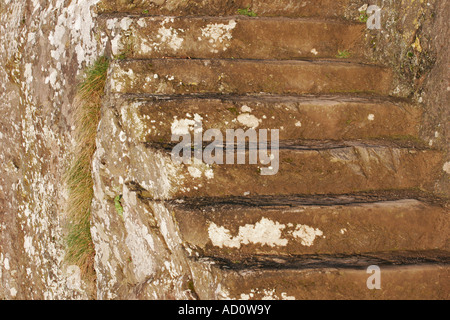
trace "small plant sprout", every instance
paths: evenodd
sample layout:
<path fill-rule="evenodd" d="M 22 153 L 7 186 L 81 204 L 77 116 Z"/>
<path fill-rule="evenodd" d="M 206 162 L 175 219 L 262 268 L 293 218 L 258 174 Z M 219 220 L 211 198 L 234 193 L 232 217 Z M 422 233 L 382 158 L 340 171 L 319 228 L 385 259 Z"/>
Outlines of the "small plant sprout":
<path fill-rule="evenodd" d="M 250 7 L 248 7 L 244 9 L 238 9 L 238 14 L 243 15 L 245 15 L 251 17 L 256 17 L 257 15 L 256 13 L 250 10 Z"/>
<path fill-rule="evenodd" d="M 345 59 L 350 57 L 351 55 L 351 53 L 347 50 L 342 50 L 344 51 L 338 50 L 338 54 L 335 56 L 338 58 Z"/>
<path fill-rule="evenodd" d="M 122 195 L 119 195 L 115 197 L 114 201 L 116 210 L 119 216 L 123 219 L 123 211 L 124 211 L 121 203 Z"/>
<path fill-rule="evenodd" d="M 366 12 L 365 11 L 361 11 L 359 15 L 359 18 L 358 18 L 361 23 L 366 23 L 368 19 L 368 16 Z"/>
<path fill-rule="evenodd" d="M 368 4 L 365 4 L 358 9 L 359 13 L 359 15 L 358 20 L 362 23 L 366 23 L 368 19 L 368 17 L 367 12 L 366 14 L 368 8 Z"/>

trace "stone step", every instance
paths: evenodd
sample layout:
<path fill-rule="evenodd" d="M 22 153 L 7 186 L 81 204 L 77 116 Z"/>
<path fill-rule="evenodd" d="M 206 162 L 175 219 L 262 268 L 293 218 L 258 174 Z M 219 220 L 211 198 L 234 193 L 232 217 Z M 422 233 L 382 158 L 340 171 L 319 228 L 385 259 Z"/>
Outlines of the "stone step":
<path fill-rule="evenodd" d="M 116 12 L 134 13 L 136 14 L 184 16 L 185 15 L 210 15 L 214 16 L 233 15 L 237 15 L 239 9 L 244 9 L 250 6 L 250 10 L 260 16 L 277 16 L 300 17 L 310 16 L 325 17 L 340 17 L 344 16 L 345 10 L 350 3 L 350 0 L 306 0 L 302 1 L 294 0 L 278 0 L 274 1 L 252 0 L 235 0 L 231 1 L 215 0 L 186 1 L 142 0 L 138 1 L 128 0 L 102 0 L 98 6 L 99 13 Z M 354 15 L 358 16 L 357 8 Z"/>
<path fill-rule="evenodd" d="M 406 199 L 369 202 L 370 198 L 360 197 L 357 203 L 350 195 L 330 197 L 274 197 L 269 199 L 249 198 L 214 198 L 198 200 L 187 199 L 184 203 L 173 202 L 169 208 L 174 214 L 184 241 L 188 247 L 204 255 L 236 260 L 255 255 L 277 255 L 332 254 L 357 254 L 367 252 L 376 252 L 406 250 L 450 249 L 449 236 L 450 216 L 447 210 L 437 204 L 431 204 L 413 199 Z"/>
<path fill-rule="evenodd" d="M 264 59 L 335 58 L 341 50 L 350 52 L 349 58 L 358 58 L 362 56 L 363 44 L 363 31 L 366 25 L 352 23 L 305 19 L 277 18 L 219 17 L 166 17 L 162 16 L 154 17 L 129 16 L 124 17 L 106 17 L 101 20 L 103 28 L 109 35 L 112 54 L 116 56 L 123 55 L 130 59 L 141 59 L 171 57 L 211 58 Z"/>
<path fill-rule="evenodd" d="M 403 139 L 410 137 L 418 137 L 422 110 L 403 101 L 373 97 L 331 96 L 281 96 L 277 95 L 233 96 L 163 96 L 123 96 L 112 103 L 122 117 L 123 129 L 136 142 L 170 142 L 172 133 L 177 130 L 177 124 L 190 123 L 197 119 L 201 119 L 203 130 L 218 129 L 225 135 L 226 129 L 280 129 L 280 140 L 312 139 L 328 140 L 370 139 L 384 137 Z"/>
<path fill-rule="evenodd" d="M 292 60 L 280 61 L 273 60 L 191 59 L 152 59 L 148 60 L 126 60 L 113 63 L 110 72 L 110 93 L 142 93 L 164 95 L 206 93 L 237 94 L 262 93 L 287 94 L 373 93 L 382 95 L 386 95 L 391 91 L 392 73 L 389 69 L 378 66 L 338 61 L 296 61 Z"/>
<path fill-rule="evenodd" d="M 129 153 L 130 166 L 137 168 L 133 179 L 139 184 L 139 177 L 154 176 L 153 167 L 164 167 L 167 176 L 160 178 L 171 182 L 173 187 L 164 199 L 177 199 L 191 197 L 209 197 L 306 194 L 341 194 L 357 192 L 396 189 L 418 189 L 430 190 L 441 173 L 442 153 L 436 150 L 409 148 L 382 141 L 364 142 L 355 141 L 347 142 L 302 141 L 294 144 L 280 144 L 279 156 L 274 152 L 270 152 L 272 146 L 268 144 L 270 163 L 261 164 L 261 158 L 254 148 L 245 152 L 244 164 L 230 164 L 231 159 L 226 160 L 226 149 L 221 157 L 216 157 L 225 164 L 206 164 L 195 159 L 189 164 L 180 164 L 181 159 L 172 159 L 173 146 L 168 146 L 162 150 L 154 149 L 155 145 L 138 144 Z M 137 189 L 145 189 L 143 196 L 158 199 L 159 191 L 142 186 Z M 133 161 L 141 161 L 144 154 L 153 154 L 146 159 L 148 166 L 142 167 Z M 249 164 L 249 151 L 258 157 L 256 164 Z M 189 143 L 186 152 L 187 157 L 195 155 Z M 236 150 L 230 148 L 229 154 L 236 159 Z M 104 149 L 108 153 L 108 145 Z"/>
<path fill-rule="evenodd" d="M 241 261 L 210 259 L 198 259 L 191 268 L 194 278 L 193 288 L 201 300 L 224 300 L 228 299 L 247 300 L 261 300 L 265 299 L 280 300 L 312 300 L 345 299 L 395 300 L 412 299 L 450 299 L 450 278 L 449 255 L 448 251 L 432 251 L 428 252 L 409 252 L 385 253 L 350 256 L 337 256 L 277 257 L 253 259 L 249 261 Z M 368 266 L 379 266 L 380 289 L 369 289 L 368 284 L 375 284 L 374 272 Z M 205 276 L 205 269 L 212 273 L 209 277 Z"/>

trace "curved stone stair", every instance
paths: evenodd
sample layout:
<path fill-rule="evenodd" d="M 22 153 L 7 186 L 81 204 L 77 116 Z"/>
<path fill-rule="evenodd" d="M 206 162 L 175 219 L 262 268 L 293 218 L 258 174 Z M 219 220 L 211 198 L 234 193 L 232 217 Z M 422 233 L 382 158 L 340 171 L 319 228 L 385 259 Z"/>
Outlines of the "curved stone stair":
<path fill-rule="evenodd" d="M 363 59 L 362 26 L 342 19 L 349 1 L 207 1 L 181 2 L 177 5 L 162 1 L 117 1 L 102 6 L 101 27 L 109 38 L 108 47 L 111 55 L 117 57 L 109 71 L 107 107 L 111 109 L 133 151 L 127 155 L 133 178 L 124 182 L 145 201 L 162 203 L 173 215 L 190 261 L 196 295 L 203 299 L 360 299 L 449 298 L 448 212 L 439 200 L 427 195 L 438 177 L 442 154 L 423 145 L 418 139 L 422 110 L 406 101 L 392 98 L 392 74 L 388 68 L 371 64 Z M 280 166 L 277 175 L 263 176 L 258 165 L 174 165 L 170 157 L 172 147 L 171 134 L 179 121 L 193 122 L 194 118 L 203 120 L 204 129 L 217 128 L 223 132 L 227 129 L 280 129 Z M 369 290 L 366 285 L 368 265 L 378 265 L 382 270 L 382 290 Z M 237 9 L 245 8 L 249 3 L 258 17 L 236 16 Z M 337 59 L 339 50 L 351 50 L 351 59 Z M 160 180 L 173 186 L 165 191 L 155 187 Z M 163 173 L 153 169 L 157 166 L 164 167 Z"/>

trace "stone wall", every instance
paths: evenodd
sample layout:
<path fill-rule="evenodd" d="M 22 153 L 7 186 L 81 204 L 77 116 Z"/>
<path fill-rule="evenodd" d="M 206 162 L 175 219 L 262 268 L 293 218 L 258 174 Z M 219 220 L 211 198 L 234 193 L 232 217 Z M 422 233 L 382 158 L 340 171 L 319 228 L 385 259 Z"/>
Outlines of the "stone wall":
<path fill-rule="evenodd" d="M 95 0 L 62 1 L 58 0 L 46 1 L 0 0 L 0 108 L 2 115 L 0 119 L 0 237 L 0 299 L 49 299 L 88 298 L 88 291 L 80 279 L 78 269 L 64 265 L 64 215 L 66 196 L 63 178 L 69 160 L 72 141 L 71 106 L 80 70 L 95 59 L 99 53 L 94 31 L 96 15 L 90 11 Z"/>
<path fill-rule="evenodd" d="M 447 0 L 413 1 L 380 0 L 382 1 L 370 1 L 369 4 L 375 4 L 382 8 L 382 30 L 367 30 L 366 36 L 368 55 L 376 62 L 392 67 L 396 75 L 396 88 L 393 95 L 405 98 L 409 98 L 424 108 L 424 119 L 422 128 L 421 137 L 428 146 L 444 150 L 446 154 L 446 161 L 442 165 L 442 178 L 435 184 L 435 192 L 441 196 L 448 197 L 450 193 L 450 166 L 449 99 L 450 90 L 449 83 L 449 53 L 448 44 L 450 7 Z M 355 1 L 351 8 L 356 8 L 368 3 L 367 1 Z"/>

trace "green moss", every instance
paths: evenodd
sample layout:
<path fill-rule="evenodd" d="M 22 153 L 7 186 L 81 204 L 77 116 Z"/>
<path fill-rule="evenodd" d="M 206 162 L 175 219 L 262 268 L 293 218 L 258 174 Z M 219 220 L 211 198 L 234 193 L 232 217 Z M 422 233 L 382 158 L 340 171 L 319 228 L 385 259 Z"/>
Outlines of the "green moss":
<path fill-rule="evenodd" d="M 188 284 L 189 291 L 190 290 L 193 292 L 195 292 L 195 289 L 193 281 L 189 281 Z"/>
<path fill-rule="evenodd" d="M 123 219 L 123 213 L 124 211 L 121 203 L 122 195 L 119 195 L 115 197 L 114 202 L 116 210 L 119 216 Z"/>
<path fill-rule="evenodd" d="M 342 51 L 338 50 L 338 54 L 335 56 L 338 58 L 345 59 L 350 57 L 351 55 L 351 54 L 348 50 L 344 50 Z"/>
<path fill-rule="evenodd" d="M 362 23 L 366 23 L 368 19 L 368 16 L 366 12 L 362 11 L 361 11 L 359 15 L 358 20 Z"/>
<path fill-rule="evenodd" d="M 238 114 L 239 116 L 239 113 L 236 107 L 233 107 L 226 109 L 232 113 L 237 116 Z"/>
<path fill-rule="evenodd" d="M 248 7 L 244 9 L 238 9 L 238 13 L 239 15 L 243 15 L 251 17 L 256 17 L 257 15 L 256 13 L 250 10 L 250 7 Z"/>

